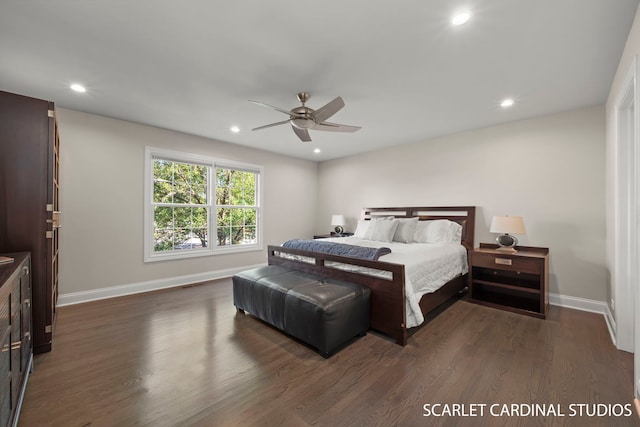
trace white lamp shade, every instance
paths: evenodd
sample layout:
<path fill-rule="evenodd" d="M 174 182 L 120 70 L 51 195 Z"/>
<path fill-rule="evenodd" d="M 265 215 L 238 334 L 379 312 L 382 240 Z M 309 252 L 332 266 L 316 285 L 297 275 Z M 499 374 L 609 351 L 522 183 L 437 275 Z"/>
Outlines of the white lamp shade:
<path fill-rule="evenodd" d="M 342 226 L 346 224 L 345 218 L 344 215 L 338 214 L 333 214 L 331 220 L 331 225 L 338 226 Z"/>
<path fill-rule="evenodd" d="M 493 216 L 490 229 L 490 233 L 517 234 L 526 234 L 523 219 L 521 216 Z"/>

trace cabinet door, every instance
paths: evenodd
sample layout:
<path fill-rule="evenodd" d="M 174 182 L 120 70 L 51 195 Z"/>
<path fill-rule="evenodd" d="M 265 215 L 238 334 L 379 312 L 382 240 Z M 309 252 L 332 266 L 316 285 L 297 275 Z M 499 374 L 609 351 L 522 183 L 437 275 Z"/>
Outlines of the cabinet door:
<path fill-rule="evenodd" d="M 57 281 L 58 274 L 57 261 L 53 265 L 52 259 L 58 248 L 57 228 L 48 238 L 48 232 L 52 231 L 54 211 L 59 211 L 58 198 L 53 189 L 58 183 L 59 172 L 57 163 L 54 168 L 52 159 L 59 155 L 50 144 L 55 144 L 57 132 L 51 102 L 0 91 L 0 166 L 0 191 L 2 198 L 0 205 L 0 252 L 11 253 L 27 250 L 31 251 L 32 303 L 32 334 L 34 349 L 40 352 L 50 351 L 56 300 L 52 292 L 58 292 Z"/>
<path fill-rule="evenodd" d="M 10 296 L 5 293 L 0 302 L 0 426 L 4 427 L 8 424 L 11 417 L 11 381 L 10 372 L 11 344 L 10 308 L 9 306 Z"/>
<path fill-rule="evenodd" d="M 59 237 L 61 224 L 60 223 L 59 192 L 60 141 L 54 107 L 53 103 L 49 103 L 49 127 L 47 189 L 48 187 L 47 204 L 47 240 L 47 264 L 46 283 L 47 289 L 46 296 L 47 298 L 45 310 L 45 316 L 46 320 L 45 329 L 47 340 L 50 342 L 52 338 L 57 306 L 59 274 Z"/>
<path fill-rule="evenodd" d="M 22 265 L 21 287 L 22 301 L 22 308 L 21 312 L 22 318 L 22 346 L 21 355 L 22 353 L 21 369 L 23 372 L 27 369 L 32 350 L 31 314 L 31 288 L 30 263 L 27 261 L 23 267 Z"/>
<path fill-rule="evenodd" d="M 17 277 L 14 281 L 4 284 L 11 289 L 10 308 L 10 367 L 12 382 L 11 390 L 12 404 L 12 408 L 17 401 L 20 390 L 20 385 L 21 381 L 19 381 L 20 376 L 21 356 L 21 340 L 22 332 L 21 327 L 22 323 L 21 314 L 21 290 L 20 277 Z"/>
<path fill-rule="evenodd" d="M 11 346 L 10 350 L 11 356 L 10 366 L 11 372 L 11 388 L 12 408 L 14 408 L 16 403 L 18 402 L 22 383 L 22 374 L 23 370 L 21 369 L 22 361 L 22 328 L 21 309 L 12 317 L 11 335 Z"/>

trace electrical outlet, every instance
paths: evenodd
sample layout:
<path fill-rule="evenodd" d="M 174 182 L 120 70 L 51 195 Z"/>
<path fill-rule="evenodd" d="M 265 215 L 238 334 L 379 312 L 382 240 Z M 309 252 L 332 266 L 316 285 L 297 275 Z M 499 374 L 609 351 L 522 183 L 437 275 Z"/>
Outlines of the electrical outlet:
<path fill-rule="evenodd" d="M 611 302 L 611 309 L 614 310 L 615 310 L 615 301 L 612 297 Z"/>

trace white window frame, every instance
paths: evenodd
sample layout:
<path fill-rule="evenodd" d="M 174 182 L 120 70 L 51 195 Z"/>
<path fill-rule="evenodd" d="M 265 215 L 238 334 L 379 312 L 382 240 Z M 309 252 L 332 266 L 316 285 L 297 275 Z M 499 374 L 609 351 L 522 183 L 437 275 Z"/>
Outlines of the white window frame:
<path fill-rule="evenodd" d="M 263 194 L 262 189 L 263 167 L 259 165 L 216 158 L 208 156 L 148 146 L 145 149 L 144 186 L 144 262 L 151 262 L 190 258 L 223 254 L 263 250 L 263 223 L 262 206 Z M 204 165 L 209 168 L 207 187 L 210 210 L 208 228 L 209 242 L 208 247 L 204 248 L 158 252 L 154 252 L 154 225 L 153 194 L 154 188 L 153 177 L 154 169 L 153 165 L 156 158 L 160 158 L 177 162 Z M 256 235 L 257 243 L 252 244 L 217 246 L 217 214 L 215 178 L 216 174 L 216 168 L 224 168 L 256 173 L 256 203 L 257 217 L 256 221 L 257 231 Z"/>

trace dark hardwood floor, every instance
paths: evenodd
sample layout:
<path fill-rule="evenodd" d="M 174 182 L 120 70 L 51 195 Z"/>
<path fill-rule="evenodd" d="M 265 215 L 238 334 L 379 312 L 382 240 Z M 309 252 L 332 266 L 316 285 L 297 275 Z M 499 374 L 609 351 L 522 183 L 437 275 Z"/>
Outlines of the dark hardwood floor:
<path fill-rule="evenodd" d="M 199 285 L 59 308 L 53 351 L 36 357 L 21 414 L 19 426 L 309 426 L 428 426 L 625 426 L 640 425 L 634 409 L 631 417 L 570 417 L 569 404 L 632 405 L 632 355 L 614 349 L 602 316 L 552 306 L 546 321 L 457 301 L 411 337 L 405 349 L 371 332 L 326 361 L 311 349 L 250 316 L 234 312 L 230 279 Z M 423 404 L 533 404 L 558 405 L 565 417 L 491 417 L 487 405 L 484 417 L 424 417 Z"/>

